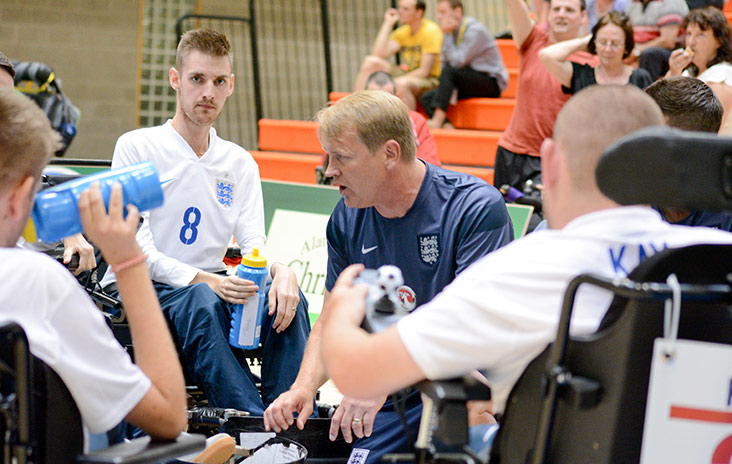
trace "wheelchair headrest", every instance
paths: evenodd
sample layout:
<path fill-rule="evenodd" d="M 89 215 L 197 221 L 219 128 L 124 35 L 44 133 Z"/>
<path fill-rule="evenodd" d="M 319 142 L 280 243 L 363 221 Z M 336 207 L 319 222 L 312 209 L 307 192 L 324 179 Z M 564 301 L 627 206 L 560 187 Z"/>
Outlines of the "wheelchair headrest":
<path fill-rule="evenodd" d="M 596 176 L 598 186 L 603 194 L 621 205 L 648 204 L 660 207 L 714 211 L 732 211 L 732 138 L 707 133 L 683 131 L 663 126 L 656 126 L 640 130 L 621 139 L 606 149 L 597 165 Z"/>

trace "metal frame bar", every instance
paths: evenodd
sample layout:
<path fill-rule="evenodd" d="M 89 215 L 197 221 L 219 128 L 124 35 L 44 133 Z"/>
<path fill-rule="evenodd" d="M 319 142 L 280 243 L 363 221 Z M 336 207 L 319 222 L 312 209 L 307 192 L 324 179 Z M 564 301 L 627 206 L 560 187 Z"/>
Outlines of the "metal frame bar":
<path fill-rule="evenodd" d="M 548 454 L 558 393 L 567 372 L 565 364 L 571 318 L 577 293 L 581 285 L 588 284 L 611 291 L 618 296 L 642 301 L 663 300 L 672 296 L 672 288 L 665 283 L 637 282 L 627 278 L 619 279 L 611 279 L 589 274 L 585 274 L 576 277 L 569 283 L 563 299 L 562 312 L 557 331 L 557 336 L 548 355 L 545 376 L 547 380 L 546 392 L 542 404 L 538 429 L 532 461 L 533 464 L 544 464 Z M 700 285 L 696 284 L 681 284 L 682 299 L 687 301 L 692 300 L 729 300 L 732 293 L 732 286 L 725 284 Z"/>

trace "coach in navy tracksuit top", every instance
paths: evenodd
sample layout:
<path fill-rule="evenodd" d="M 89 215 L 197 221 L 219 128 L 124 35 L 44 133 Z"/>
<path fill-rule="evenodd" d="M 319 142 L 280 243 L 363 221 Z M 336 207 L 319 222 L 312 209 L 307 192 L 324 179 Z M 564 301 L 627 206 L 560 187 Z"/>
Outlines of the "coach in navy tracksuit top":
<path fill-rule="evenodd" d="M 415 142 L 407 109 L 399 99 L 381 91 L 363 91 L 349 96 L 319 114 L 319 139 L 330 156 L 326 176 L 332 177 L 342 196 L 332 214 L 327 228 L 328 264 L 324 309 L 321 317 L 327 317 L 329 293 L 341 271 L 350 264 L 363 263 L 368 269 L 391 263 L 402 269 L 405 285 L 398 290 L 404 308 L 411 310 L 430 300 L 468 266 L 486 254 L 510 242 L 513 237 L 513 230 L 503 198 L 495 188 L 475 177 L 426 164 L 415 157 Z M 409 452 L 411 444 L 390 401 L 383 397 L 366 400 L 344 397 L 331 422 L 331 438 L 342 432 L 348 441 L 357 436 L 350 462 L 374 462 L 387 452 Z M 309 415 L 314 393 L 327 378 L 318 354 L 320 331 L 317 321 L 311 333 L 299 374 L 290 391 L 282 394 L 265 412 L 265 423 L 276 430 L 290 426 L 294 411 L 298 413 L 297 425 L 302 426 Z M 421 412 L 421 402 L 418 394 L 411 392 L 406 399 L 406 415 L 411 437 L 415 439 Z"/>

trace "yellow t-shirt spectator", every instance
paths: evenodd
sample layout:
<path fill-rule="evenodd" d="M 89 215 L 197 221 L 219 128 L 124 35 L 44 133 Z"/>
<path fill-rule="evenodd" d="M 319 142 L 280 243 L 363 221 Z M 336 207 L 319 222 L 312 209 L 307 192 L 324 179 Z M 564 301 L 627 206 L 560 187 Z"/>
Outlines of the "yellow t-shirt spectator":
<path fill-rule="evenodd" d="M 401 26 L 391 33 L 390 39 L 400 44 L 400 50 L 402 62 L 407 65 L 407 71 L 410 72 L 416 69 L 420 66 L 421 58 L 422 54 L 435 54 L 437 58 L 430 74 L 431 76 L 439 78 L 441 69 L 440 64 L 440 57 L 442 42 L 442 32 L 438 25 L 434 22 L 426 19 L 422 19 L 420 27 L 416 34 L 412 35 L 410 25 L 405 25 Z"/>

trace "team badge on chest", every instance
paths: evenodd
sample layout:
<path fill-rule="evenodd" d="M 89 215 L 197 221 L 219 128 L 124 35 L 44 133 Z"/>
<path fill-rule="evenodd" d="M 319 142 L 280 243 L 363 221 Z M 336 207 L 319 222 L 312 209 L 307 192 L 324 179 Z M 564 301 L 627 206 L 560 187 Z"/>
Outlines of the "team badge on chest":
<path fill-rule="evenodd" d="M 420 257 L 424 263 L 431 265 L 438 261 L 440 254 L 440 243 L 439 234 L 425 234 L 418 236 L 419 243 Z"/>
<path fill-rule="evenodd" d="M 225 180 L 220 179 L 216 179 L 216 195 L 217 201 L 223 206 L 227 208 L 232 206 L 233 200 L 233 194 L 234 184 Z"/>

